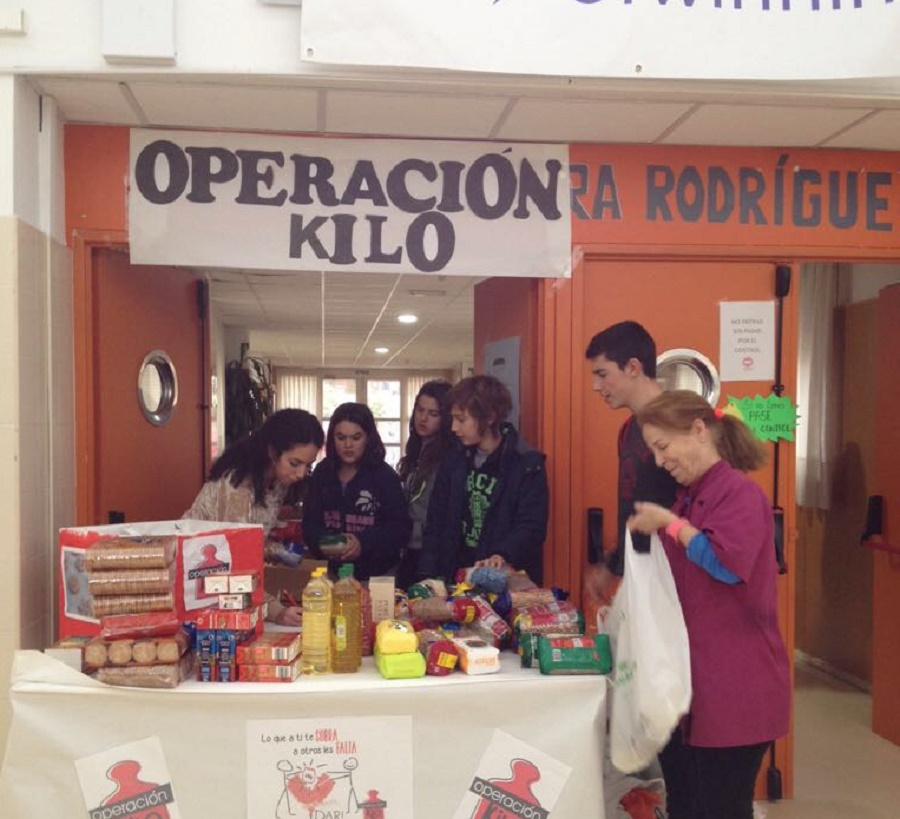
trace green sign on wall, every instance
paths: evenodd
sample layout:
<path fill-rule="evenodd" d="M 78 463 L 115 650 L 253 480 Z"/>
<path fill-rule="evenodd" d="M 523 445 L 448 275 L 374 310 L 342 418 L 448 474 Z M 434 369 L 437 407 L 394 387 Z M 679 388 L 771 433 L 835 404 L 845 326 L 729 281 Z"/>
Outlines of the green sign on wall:
<path fill-rule="evenodd" d="M 774 441 L 781 440 L 794 441 L 794 431 L 797 425 L 797 408 L 789 396 L 779 396 L 772 394 L 766 396 L 761 396 L 740 398 L 728 397 L 728 405 L 723 411 L 741 418 L 747 424 L 757 437 L 764 441 Z"/>

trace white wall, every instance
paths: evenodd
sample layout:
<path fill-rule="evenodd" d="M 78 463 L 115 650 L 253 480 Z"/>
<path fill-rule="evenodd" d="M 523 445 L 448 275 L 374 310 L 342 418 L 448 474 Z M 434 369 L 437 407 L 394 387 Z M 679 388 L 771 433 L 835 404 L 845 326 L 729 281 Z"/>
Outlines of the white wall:
<path fill-rule="evenodd" d="M 0 74 L 0 384 L 0 519 L 5 529 L 0 545 L 0 679 L 7 679 L 14 648 L 42 648 L 50 642 L 53 632 L 55 560 L 58 528 L 74 523 L 74 448 L 73 299 L 71 254 L 62 242 L 63 182 L 61 125 L 52 105 L 40 116 L 41 101 L 27 79 Z M 5 689 L 0 695 L 0 745 L 4 743 L 10 706 Z"/>
<path fill-rule="evenodd" d="M 262 5 L 255 0 L 175 0 L 175 18 L 176 66 L 165 71 L 185 72 L 294 74 L 313 71 L 302 65 L 300 59 L 300 7 Z M 17 0 L 12 5 L 25 11 L 26 35 L 4 36 L 0 42 L 0 70 L 15 66 L 17 71 L 63 71 L 122 72 L 123 65 L 108 64 L 102 55 L 102 0 Z M 123 0 L 106 0 L 115 3 Z"/>
<path fill-rule="evenodd" d="M 13 75 L 0 73 L 0 217 L 11 216 L 14 212 L 14 184 L 13 186 L 15 160 L 14 147 L 14 128 L 12 124 L 14 120 L 16 79 Z"/>

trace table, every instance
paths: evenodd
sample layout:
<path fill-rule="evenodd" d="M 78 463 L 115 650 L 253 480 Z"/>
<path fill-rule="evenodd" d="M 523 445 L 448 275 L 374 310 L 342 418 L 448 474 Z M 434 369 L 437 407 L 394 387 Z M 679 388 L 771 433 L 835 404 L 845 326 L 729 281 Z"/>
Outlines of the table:
<path fill-rule="evenodd" d="M 35 816 L 74 817 L 87 815 L 73 761 L 154 734 L 161 740 L 181 815 L 187 819 L 235 819 L 246 816 L 247 800 L 245 780 L 247 721 L 330 716 L 412 716 L 415 819 L 449 819 L 456 812 L 495 729 L 501 730 L 573 768 L 551 819 L 604 819 L 602 771 L 607 681 L 598 676 L 545 676 L 533 669 L 520 669 L 517 656 L 504 652 L 501 673 L 471 677 L 461 673 L 415 680 L 383 680 L 367 657 L 359 674 L 304 677 L 293 683 L 202 683 L 191 680 L 172 690 L 131 689 L 106 686 L 37 651 L 18 651 L 14 659 L 10 693 L 13 715 L 4 764 L 0 770 L 0 802 L 5 819 L 26 819 Z M 386 819 L 402 819 L 387 810 Z"/>

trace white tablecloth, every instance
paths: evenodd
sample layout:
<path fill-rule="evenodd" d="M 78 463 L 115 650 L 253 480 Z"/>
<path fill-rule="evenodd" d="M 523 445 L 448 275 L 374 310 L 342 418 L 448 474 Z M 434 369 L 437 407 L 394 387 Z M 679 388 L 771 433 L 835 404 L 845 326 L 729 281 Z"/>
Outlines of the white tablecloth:
<path fill-rule="evenodd" d="M 71 819 L 87 815 L 73 760 L 156 734 L 161 740 L 182 817 L 186 819 L 238 819 L 246 813 L 245 770 L 246 721 L 291 717 L 411 715 L 413 723 L 415 819 L 449 819 L 456 811 L 494 729 L 500 729 L 570 766 L 573 770 L 551 819 L 603 819 L 602 770 L 606 680 L 596 676 L 544 676 L 532 669 L 519 669 L 516 655 L 504 653 L 502 673 L 470 677 L 458 672 L 446 677 L 427 677 L 416 680 L 382 680 L 368 658 L 359 674 L 304 677 L 290 684 L 186 682 L 174 690 L 127 689 L 104 685 L 37 651 L 20 651 L 15 656 L 10 690 L 13 718 L 0 778 L 0 814 L 7 819 L 30 819 L 37 816 Z M 385 739 L 385 752 L 390 753 L 390 737 Z"/>

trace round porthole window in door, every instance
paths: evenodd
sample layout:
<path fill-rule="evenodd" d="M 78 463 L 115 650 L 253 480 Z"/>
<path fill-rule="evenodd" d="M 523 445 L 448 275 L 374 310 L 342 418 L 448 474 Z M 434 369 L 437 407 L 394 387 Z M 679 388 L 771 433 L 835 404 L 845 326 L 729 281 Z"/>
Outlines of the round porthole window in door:
<path fill-rule="evenodd" d="M 717 369 L 709 359 L 697 351 L 689 349 L 678 348 L 668 350 L 660 354 L 657 359 L 657 382 L 666 390 L 687 390 L 697 393 L 707 400 L 711 406 L 715 406 L 720 394 L 720 379 Z"/>
<path fill-rule="evenodd" d="M 177 402 L 178 393 L 177 374 L 172 360 L 165 351 L 155 350 L 145 356 L 140 368 L 138 378 L 138 402 L 144 416 L 150 423 L 159 426 L 165 425 L 171 418 Z"/>

